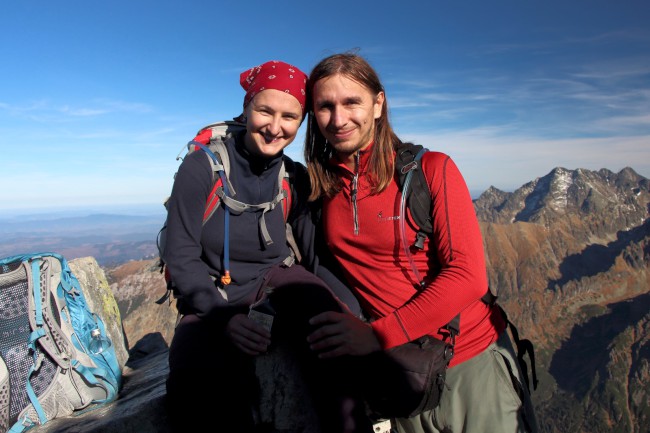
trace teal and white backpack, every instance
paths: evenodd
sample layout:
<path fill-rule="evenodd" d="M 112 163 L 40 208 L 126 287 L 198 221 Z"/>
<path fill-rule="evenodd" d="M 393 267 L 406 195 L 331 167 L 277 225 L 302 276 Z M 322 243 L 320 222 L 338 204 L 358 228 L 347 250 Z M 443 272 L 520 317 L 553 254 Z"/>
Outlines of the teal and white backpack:
<path fill-rule="evenodd" d="M 89 309 L 82 288 L 63 257 L 53 252 L 13 256 L 0 260 L 0 432 L 20 432 L 58 417 L 69 415 L 76 411 L 112 401 L 116 398 L 121 385 L 121 371 L 114 348 L 107 336 L 103 321 Z"/>

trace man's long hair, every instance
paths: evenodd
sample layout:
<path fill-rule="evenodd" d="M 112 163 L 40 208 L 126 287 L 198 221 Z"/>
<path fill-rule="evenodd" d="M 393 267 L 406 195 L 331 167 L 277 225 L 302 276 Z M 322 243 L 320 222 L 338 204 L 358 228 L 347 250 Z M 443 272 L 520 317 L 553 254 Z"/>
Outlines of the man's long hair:
<path fill-rule="evenodd" d="M 377 74 L 367 61 L 357 54 L 349 53 L 330 55 L 320 61 L 311 72 L 308 84 L 308 107 L 309 111 L 304 152 L 304 156 L 310 178 L 312 191 L 309 200 L 315 200 L 323 196 L 331 197 L 340 190 L 341 186 L 339 178 L 330 163 L 330 159 L 335 156 L 335 151 L 329 144 L 319 129 L 314 113 L 313 100 L 313 91 L 315 83 L 322 79 L 339 74 L 358 83 L 370 91 L 375 98 L 380 92 L 385 92 Z M 394 155 L 393 151 L 399 140 L 389 123 L 387 97 L 384 101 L 380 117 L 375 120 L 375 133 L 367 173 L 371 183 L 371 193 L 375 194 L 384 190 L 393 178 L 394 164 Z"/>

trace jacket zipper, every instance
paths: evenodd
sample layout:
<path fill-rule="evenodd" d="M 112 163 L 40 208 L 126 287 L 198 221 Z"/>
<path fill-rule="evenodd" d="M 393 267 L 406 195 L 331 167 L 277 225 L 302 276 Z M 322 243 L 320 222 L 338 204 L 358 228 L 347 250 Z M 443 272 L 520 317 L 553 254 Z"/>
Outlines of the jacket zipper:
<path fill-rule="evenodd" d="M 353 210 L 354 235 L 359 235 L 359 227 L 357 207 L 358 178 L 359 176 L 359 164 L 360 152 L 357 152 L 355 156 L 355 171 L 352 182 L 351 199 Z"/>

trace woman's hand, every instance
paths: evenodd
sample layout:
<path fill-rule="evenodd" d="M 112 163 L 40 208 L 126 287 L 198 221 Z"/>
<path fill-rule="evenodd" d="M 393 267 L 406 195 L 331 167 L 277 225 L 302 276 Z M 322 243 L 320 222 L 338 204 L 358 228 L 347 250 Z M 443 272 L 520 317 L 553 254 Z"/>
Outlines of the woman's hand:
<path fill-rule="evenodd" d="M 250 355 L 258 355 L 266 352 L 271 342 L 271 333 L 259 324 L 250 319 L 246 314 L 237 314 L 230 319 L 226 326 L 226 334 L 233 344 L 243 352 Z"/>
<path fill-rule="evenodd" d="M 325 312 L 313 317 L 309 323 L 319 329 L 310 334 L 307 339 L 311 349 L 319 354 L 319 358 L 331 358 L 344 355 L 364 355 L 381 350 L 381 346 L 371 326 L 351 314 L 332 312 Z"/>

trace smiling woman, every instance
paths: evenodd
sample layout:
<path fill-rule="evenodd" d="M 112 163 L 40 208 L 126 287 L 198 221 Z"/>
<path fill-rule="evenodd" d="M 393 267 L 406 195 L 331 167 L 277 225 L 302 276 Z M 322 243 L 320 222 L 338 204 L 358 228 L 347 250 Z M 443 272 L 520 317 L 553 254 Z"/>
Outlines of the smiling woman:
<path fill-rule="evenodd" d="M 306 97 L 306 75 L 294 66 L 278 61 L 270 61 L 241 73 L 240 83 L 246 91 L 242 115 L 237 119 L 244 121 L 246 129 L 224 138 L 218 163 L 229 166 L 227 176 L 224 169 L 219 172 L 221 183 L 214 184 L 212 167 L 206 152 L 192 152 L 185 157 L 177 173 L 169 202 L 165 245 L 163 256 L 178 300 L 177 306 L 182 317 L 175 331 L 169 354 L 170 371 L 167 386 L 171 420 L 175 431 L 202 431 L 211 426 L 215 417 L 226 432 L 248 432 L 253 430 L 252 407 L 256 398 L 254 357 L 269 351 L 272 341 L 286 341 L 287 329 L 301 329 L 299 348 L 305 344 L 308 317 L 295 318 L 295 314 L 317 313 L 355 307 L 342 305 L 346 288 L 321 266 L 314 249 L 315 225 L 307 199 L 310 188 L 305 167 L 289 159 L 283 151 L 295 138 L 304 117 Z M 342 412 L 337 406 L 341 400 L 336 381 L 322 378 L 338 377 L 321 364 L 314 365 L 319 389 L 327 381 L 327 389 L 318 393 L 320 415 L 325 431 L 341 431 Z M 271 326 L 264 326 L 251 311 L 264 300 L 271 303 L 269 310 L 277 312 Z M 219 200 L 215 212 L 205 219 L 206 202 L 216 187 Z M 207 388 L 220 390 L 207 399 L 195 392 L 197 382 L 204 383 Z M 292 187 L 277 192 L 286 172 Z M 304 295 L 304 302 L 296 300 L 292 287 Z M 196 413 L 213 415 L 208 419 L 187 415 Z M 289 205 L 284 200 L 286 191 L 292 196 Z M 328 285 L 318 277 L 327 278 Z"/>

